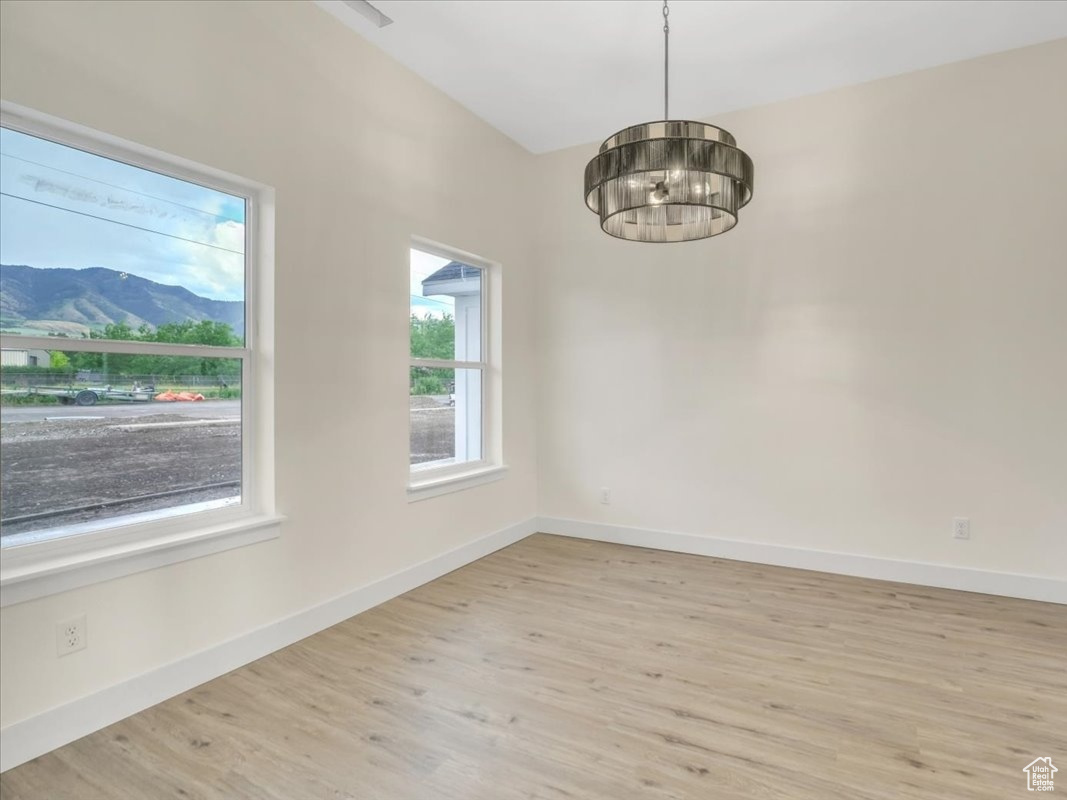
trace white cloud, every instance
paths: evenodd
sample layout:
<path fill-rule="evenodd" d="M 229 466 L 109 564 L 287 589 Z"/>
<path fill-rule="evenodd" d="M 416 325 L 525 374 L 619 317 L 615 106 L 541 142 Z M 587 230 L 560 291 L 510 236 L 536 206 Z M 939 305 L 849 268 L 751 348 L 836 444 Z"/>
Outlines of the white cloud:
<path fill-rule="evenodd" d="M 203 297 L 242 301 L 244 290 L 244 246 L 243 201 L 224 193 L 5 129 L 2 133 L 3 168 L 0 172 L 0 189 L 7 195 L 2 198 L 3 230 L 0 239 L 0 262 L 40 267 L 108 267 L 169 285 L 180 285 Z"/>

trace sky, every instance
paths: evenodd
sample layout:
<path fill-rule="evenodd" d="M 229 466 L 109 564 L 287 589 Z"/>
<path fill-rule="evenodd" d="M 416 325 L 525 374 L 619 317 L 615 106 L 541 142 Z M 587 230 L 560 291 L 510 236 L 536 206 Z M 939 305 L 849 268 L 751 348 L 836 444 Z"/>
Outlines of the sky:
<path fill-rule="evenodd" d="M 446 314 L 454 318 L 454 309 L 455 301 L 453 297 L 446 295 L 440 295 L 427 298 L 422 297 L 422 281 L 431 274 L 450 262 L 450 259 L 438 257 L 412 248 L 410 254 L 411 271 L 410 282 L 410 302 L 411 314 L 420 318 L 433 317 L 442 317 Z"/>
<path fill-rule="evenodd" d="M 0 264 L 75 268 L 106 267 L 164 284 L 183 286 L 199 296 L 221 300 L 244 301 L 245 200 L 238 197 L 8 129 L 0 129 Z"/>

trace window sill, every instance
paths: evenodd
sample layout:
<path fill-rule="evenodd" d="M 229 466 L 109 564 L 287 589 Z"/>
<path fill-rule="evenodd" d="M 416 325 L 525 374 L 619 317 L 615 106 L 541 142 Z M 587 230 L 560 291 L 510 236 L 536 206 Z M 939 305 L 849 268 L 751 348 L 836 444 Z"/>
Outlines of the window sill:
<path fill-rule="evenodd" d="M 487 465 L 460 472 L 451 472 L 446 475 L 423 475 L 413 474 L 407 489 L 408 502 L 415 502 L 450 493 L 464 490 L 499 480 L 505 477 L 508 467 L 504 465 Z"/>
<path fill-rule="evenodd" d="M 275 514 L 266 514 L 234 520 L 189 532 L 161 536 L 110 546 L 76 554 L 56 552 L 39 559 L 12 558 L 4 552 L 4 562 L 0 570 L 0 607 L 11 605 L 139 572 L 275 538 L 279 535 L 279 528 L 285 517 Z"/>

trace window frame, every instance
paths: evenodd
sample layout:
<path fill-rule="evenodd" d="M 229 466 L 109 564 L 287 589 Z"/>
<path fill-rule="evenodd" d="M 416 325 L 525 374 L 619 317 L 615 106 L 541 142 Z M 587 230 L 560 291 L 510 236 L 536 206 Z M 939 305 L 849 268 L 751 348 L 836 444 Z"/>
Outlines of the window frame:
<path fill-rule="evenodd" d="M 241 502 L 212 507 L 210 502 L 198 510 L 181 511 L 181 507 L 68 526 L 71 533 L 44 538 L 34 532 L 13 535 L 23 541 L 0 546 L 0 607 L 146 569 L 277 537 L 282 519 L 275 511 L 273 428 L 273 335 L 274 190 L 269 186 L 5 101 L 0 101 L 0 126 L 245 199 L 245 339 L 243 347 L 152 343 L 97 339 L 65 339 L 62 349 L 73 351 L 219 357 L 241 360 L 242 469 Z M 54 349 L 55 341 L 40 336 L 0 335 L 3 348 Z"/>
<path fill-rule="evenodd" d="M 498 348 L 494 346 L 494 328 L 492 321 L 499 295 L 495 292 L 500 270 L 499 264 L 476 255 L 420 236 L 412 236 L 409 242 L 407 264 L 410 277 L 410 249 L 462 263 L 481 270 L 479 299 L 480 343 L 478 361 L 416 358 L 411 356 L 410 335 L 408 341 L 407 373 L 413 366 L 443 369 L 477 369 L 481 372 L 480 389 L 481 415 L 480 458 L 456 463 L 428 462 L 409 466 L 407 490 L 409 501 L 415 501 L 479 485 L 502 478 L 507 469 L 503 461 L 498 421 L 500 413 L 500 396 L 496 386 L 500 368 L 497 357 Z M 408 443 L 410 460 L 411 415 L 408 411 Z M 410 297 L 407 313 L 410 319 Z"/>

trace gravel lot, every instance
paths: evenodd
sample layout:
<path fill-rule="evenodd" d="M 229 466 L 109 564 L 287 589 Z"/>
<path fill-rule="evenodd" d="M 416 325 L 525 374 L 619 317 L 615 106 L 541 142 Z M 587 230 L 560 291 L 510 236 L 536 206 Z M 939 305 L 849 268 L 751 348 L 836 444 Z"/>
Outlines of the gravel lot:
<path fill-rule="evenodd" d="M 122 418 L 134 422 L 132 418 L 164 414 L 179 416 L 186 419 L 206 419 L 232 417 L 239 417 L 241 413 L 241 404 L 239 400 L 210 400 L 201 402 L 149 403 L 131 403 L 101 404 L 88 407 L 56 405 L 37 405 L 3 406 L 0 410 L 0 423 L 43 421 L 47 419 L 82 418 Z"/>
<path fill-rule="evenodd" d="M 4 536 L 30 530 L 239 495 L 239 486 L 225 486 L 196 491 L 197 487 L 241 480 L 241 431 L 238 415 L 224 416 L 208 402 L 184 405 L 103 406 L 86 409 L 34 407 L 35 413 L 47 408 L 48 414 L 10 414 L 5 407 L 0 425 L 0 505 Z M 181 494 L 92 509 L 82 507 L 177 490 Z M 10 519 L 71 508 L 70 513 L 22 522 Z M 239 405 L 224 400 L 230 411 L 239 413 Z"/>
<path fill-rule="evenodd" d="M 455 453 L 454 433 L 455 427 L 455 408 L 448 405 L 450 399 L 446 396 L 419 396 L 410 398 L 410 451 L 412 464 L 454 457 Z"/>
<path fill-rule="evenodd" d="M 197 489 L 206 485 L 234 483 L 241 479 L 240 401 L 206 401 L 196 403 L 99 405 L 91 407 L 41 406 L 4 407 L 0 412 L 0 536 L 239 495 L 239 485 Z M 410 398 L 412 464 L 454 456 L 455 411 L 446 396 Z M 20 517 L 67 510 L 58 515 L 19 521 Z M 144 498 L 162 492 L 178 492 L 166 497 Z"/>

